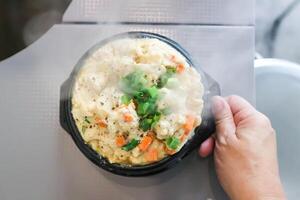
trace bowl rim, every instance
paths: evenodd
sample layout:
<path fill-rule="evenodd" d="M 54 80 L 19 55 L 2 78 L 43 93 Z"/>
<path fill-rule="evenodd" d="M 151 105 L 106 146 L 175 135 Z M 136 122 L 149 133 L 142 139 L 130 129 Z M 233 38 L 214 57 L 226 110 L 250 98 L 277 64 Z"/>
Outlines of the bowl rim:
<path fill-rule="evenodd" d="M 190 145 L 190 144 L 203 122 L 203 120 L 199 127 L 194 128 L 195 133 L 183 146 L 175 155 L 168 156 L 157 162 L 144 165 L 137 165 L 129 166 L 116 163 L 111 163 L 104 157 L 99 154 L 86 144 L 81 135 L 78 129 L 72 114 L 72 96 L 74 84 L 76 80 L 77 74 L 83 65 L 84 61 L 92 54 L 102 46 L 112 41 L 127 38 L 154 38 L 166 43 L 183 55 L 191 67 L 195 66 L 188 52 L 181 47 L 178 43 L 166 37 L 159 34 L 147 32 L 133 31 L 135 32 L 126 32 L 114 35 L 97 43 L 87 50 L 85 54 L 81 57 L 73 69 L 68 79 L 62 84 L 60 100 L 61 103 L 60 108 L 61 112 L 60 119 L 62 125 L 71 136 L 76 145 L 85 156 L 96 165 L 107 171 L 111 172 L 118 175 L 131 176 L 143 176 L 155 174 L 159 172 L 164 171 L 174 166 L 178 162 L 184 158 L 187 154 L 193 150 Z M 205 92 L 206 90 L 206 75 L 203 71 L 197 70 L 200 73 Z M 205 100 L 203 97 L 205 108 Z M 211 129 L 210 133 L 214 132 Z"/>

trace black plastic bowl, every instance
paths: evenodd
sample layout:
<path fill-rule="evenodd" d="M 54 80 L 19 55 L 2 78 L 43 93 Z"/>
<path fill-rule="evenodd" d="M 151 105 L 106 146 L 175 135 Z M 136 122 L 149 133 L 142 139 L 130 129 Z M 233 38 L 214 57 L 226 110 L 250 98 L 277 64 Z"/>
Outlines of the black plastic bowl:
<path fill-rule="evenodd" d="M 198 71 L 201 75 L 202 80 L 205 90 L 203 100 L 204 98 L 204 107 L 202 115 L 202 122 L 200 126 L 196 128 L 194 136 L 184 145 L 180 151 L 157 162 L 151 164 L 138 166 L 126 166 L 118 164 L 112 164 L 105 158 L 100 155 L 85 143 L 76 125 L 71 112 L 72 108 L 72 103 L 71 103 L 73 87 L 77 74 L 86 58 L 92 54 L 102 46 L 111 41 L 123 38 L 155 38 L 170 45 L 183 55 L 191 66 L 195 66 L 191 59 L 189 54 L 178 44 L 169 38 L 157 34 L 145 32 L 128 32 L 116 35 L 102 41 L 95 45 L 83 55 L 73 70 L 69 78 L 62 84 L 60 92 L 60 122 L 62 127 L 70 134 L 77 146 L 88 159 L 98 166 L 112 173 L 125 176 L 144 176 L 158 173 L 168 169 L 174 166 L 198 146 L 213 133 L 215 129 L 214 119 L 212 116 L 211 111 L 210 100 L 212 96 L 220 94 L 219 84 L 215 81 L 203 71 Z"/>

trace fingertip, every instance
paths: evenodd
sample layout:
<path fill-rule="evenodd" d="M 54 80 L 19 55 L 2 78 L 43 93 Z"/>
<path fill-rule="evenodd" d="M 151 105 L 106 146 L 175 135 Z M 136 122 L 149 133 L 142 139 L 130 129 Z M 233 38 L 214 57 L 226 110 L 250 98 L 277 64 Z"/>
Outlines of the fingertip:
<path fill-rule="evenodd" d="M 224 102 L 224 98 L 223 98 L 220 96 L 216 96 L 212 97 L 212 111 L 214 115 L 216 115 L 221 112 L 224 108 L 225 106 Z"/>
<path fill-rule="evenodd" d="M 213 151 L 214 147 L 214 139 L 215 138 L 211 137 L 209 138 L 202 143 L 198 151 L 199 155 L 204 158 L 205 157 L 209 156 Z"/>
<path fill-rule="evenodd" d="M 237 95 L 231 95 L 225 98 L 225 99 L 229 105 L 231 109 L 233 114 L 235 114 L 240 111 L 244 109 L 245 109 L 249 110 L 254 111 L 255 109 L 248 101 L 241 97 Z"/>
<path fill-rule="evenodd" d="M 214 116 L 215 120 L 216 128 L 216 139 L 218 140 L 221 138 L 228 138 L 233 136 L 235 132 L 236 127 L 235 124 L 230 106 L 226 100 L 225 99 L 225 98 L 218 96 L 216 96 L 212 98 L 212 112 Z"/>
<path fill-rule="evenodd" d="M 224 98 L 220 96 L 214 96 L 212 99 L 212 112 L 214 116 L 217 123 L 217 124 L 220 122 L 229 122 L 233 121 L 232 118 L 232 113 L 229 105 L 225 99 L 226 98 Z"/>

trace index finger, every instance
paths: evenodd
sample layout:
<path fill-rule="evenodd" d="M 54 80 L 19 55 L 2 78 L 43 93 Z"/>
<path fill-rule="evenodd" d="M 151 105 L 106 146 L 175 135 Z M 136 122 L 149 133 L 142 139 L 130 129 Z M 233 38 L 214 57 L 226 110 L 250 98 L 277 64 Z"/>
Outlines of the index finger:
<path fill-rule="evenodd" d="M 213 108 L 212 110 L 215 118 L 216 128 L 216 139 L 217 143 L 226 144 L 228 139 L 234 137 L 236 129 L 235 123 L 233 117 L 232 112 L 229 105 L 225 99 L 219 96 L 215 96 L 212 100 Z"/>
<path fill-rule="evenodd" d="M 234 118 L 235 124 L 237 124 L 241 121 L 245 119 L 251 115 L 255 113 L 256 113 L 256 109 L 247 101 L 243 98 L 239 96 L 235 95 L 230 96 L 226 97 L 226 101 L 227 101 L 229 105 Z"/>

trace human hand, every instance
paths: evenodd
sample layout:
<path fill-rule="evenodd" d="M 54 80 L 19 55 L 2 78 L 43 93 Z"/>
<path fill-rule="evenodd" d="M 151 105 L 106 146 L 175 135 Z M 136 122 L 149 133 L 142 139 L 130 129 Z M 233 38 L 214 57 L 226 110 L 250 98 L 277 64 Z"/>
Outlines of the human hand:
<path fill-rule="evenodd" d="M 276 147 L 276 140 L 275 133 L 268 118 L 253 107 L 245 100 L 237 96 L 231 96 L 226 98 L 218 97 L 214 97 L 213 102 L 213 111 L 216 121 L 216 129 L 215 138 L 211 137 L 203 143 L 199 149 L 199 153 L 203 158 L 214 151 L 214 158 L 217 176 L 222 186 L 231 199 L 235 200 L 250 199 L 285 199 L 279 175 Z"/>

